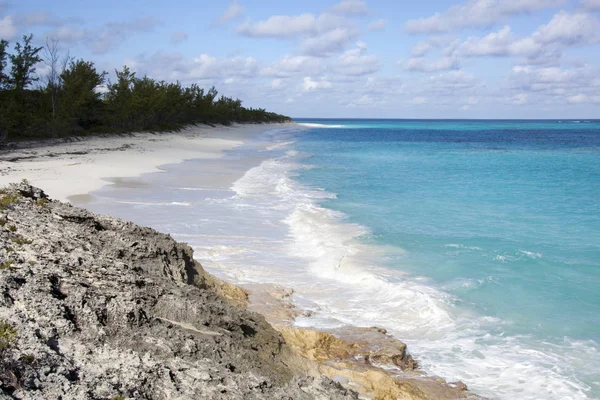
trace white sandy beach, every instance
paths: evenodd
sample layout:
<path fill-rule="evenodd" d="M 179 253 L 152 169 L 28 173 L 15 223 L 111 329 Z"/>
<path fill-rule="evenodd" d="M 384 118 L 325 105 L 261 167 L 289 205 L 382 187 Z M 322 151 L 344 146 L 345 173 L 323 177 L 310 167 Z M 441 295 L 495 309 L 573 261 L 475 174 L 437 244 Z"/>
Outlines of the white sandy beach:
<path fill-rule="evenodd" d="M 1 150 L 0 155 L 0 187 L 26 178 L 33 185 L 43 188 L 51 198 L 68 202 L 69 197 L 84 195 L 110 183 L 110 178 L 134 177 L 146 173 L 160 171 L 159 166 L 167 164 L 178 163 L 188 159 L 211 159 L 220 158 L 224 151 L 231 149 L 243 143 L 245 139 L 266 129 L 266 125 L 235 125 L 230 127 L 193 126 L 179 132 L 165 133 L 138 133 L 125 136 L 86 138 L 82 140 L 55 144 L 45 143 L 38 146 L 13 150 Z"/>

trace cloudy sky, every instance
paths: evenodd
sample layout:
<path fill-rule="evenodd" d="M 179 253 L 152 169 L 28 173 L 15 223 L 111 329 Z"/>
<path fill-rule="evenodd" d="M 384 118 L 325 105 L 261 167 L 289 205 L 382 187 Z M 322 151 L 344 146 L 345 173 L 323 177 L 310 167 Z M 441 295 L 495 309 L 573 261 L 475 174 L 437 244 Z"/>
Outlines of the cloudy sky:
<path fill-rule="evenodd" d="M 288 0 L 179 1 L 129 0 L 84 1 L 80 0 L 0 0 L 0 37 L 13 42 L 24 34 L 33 33 L 38 45 L 48 37 L 58 39 L 63 52 L 95 62 L 98 68 L 109 72 L 126 64 L 140 75 L 147 74 L 153 78 L 217 87 L 222 94 L 243 99 L 246 106 L 263 107 L 295 117 L 474 118 L 600 118 L 600 0 L 424 0 L 416 2 L 385 0 Z"/>

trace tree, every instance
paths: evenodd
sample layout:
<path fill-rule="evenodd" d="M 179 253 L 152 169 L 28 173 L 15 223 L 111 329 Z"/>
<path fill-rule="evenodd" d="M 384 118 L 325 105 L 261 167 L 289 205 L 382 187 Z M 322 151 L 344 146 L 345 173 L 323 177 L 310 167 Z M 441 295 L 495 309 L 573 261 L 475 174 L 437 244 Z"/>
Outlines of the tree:
<path fill-rule="evenodd" d="M 56 119 L 57 96 L 60 86 L 60 77 L 61 73 L 59 70 L 60 53 L 59 55 L 59 40 L 55 38 L 47 38 L 43 53 L 44 57 L 44 61 L 49 69 L 46 79 L 47 79 L 47 88 L 50 93 L 52 110 L 52 119 Z"/>
<path fill-rule="evenodd" d="M 0 40 L 0 90 L 5 89 L 8 85 L 8 76 L 4 73 L 7 63 L 7 54 L 6 50 L 8 46 L 8 42 L 5 40 Z M 0 93 L 0 145 L 7 139 L 8 133 L 4 128 L 6 116 L 6 108 L 7 98 L 6 93 Z"/>
<path fill-rule="evenodd" d="M 109 85 L 108 92 L 106 97 L 109 104 L 112 117 L 115 125 L 120 128 L 129 129 L 133 128 L 131 121 L 131 113 L 129 108 L 129 104 L 131 100 L 132 92 L 132 87 L 135 80 L 135 73 L 130 71 L 128 67 L 124 66 L 122 71 L 115 70 L 117 78 L 117 82 Z"/>
<path fill-rule="evenodd" d="M 98 110 L 101 104 L 100 97 L 100 93 L 96 91 L 96 87 L 103 84 L 106 76 L 106 72 L 98 73 L 93 63 L 80 60 L 71 62 L 67 69 L 63 71 L 60 77 L 62 81 L 62 115 L 70 125 L 73 134 L 78 127 L 89 128 L 94 125 L 98 124 L 99 114 Z"/>
<path fill-rule="evenodd" d="M 23 46 L 18 41 L 15 46 L 15 54 L 9 55 L 12 65 L 10 81 L 12 88 L 18 91 L 22 91 L 27 88 L 30 84 L 38 80 L 39 78 L 35 76 L 36 69 L 35 65 L 43 60 L 38 54 L 39 54 L 43 47 L 31 47 L 32 34 L 28 36 L 24 35 L 23 38 Z"/>
<path fill-rule="evenodd" d="M 5 67 L 6 69 L 7 63 L 7 54 L 6 50 L 9 43 L 5 40 L 0 40 L 0 90 L 8 86 L 8 76 L 4 72 Z"/>
<path fill-rule="evenodd" d="M 59 43 L 57 39 L 47 38 L 45 48 L 32 46 L 32 36 L 28 35 L 20 42 L 15 44 L 13 53 L 9 54 L 7 41 L 0 39 L 0 144 L 8 135 L 15 140 L 99 131 L 111 132 L 145 130 L 161 131 L 177 129 L 189 124 L 207 123 L 258 122 L 276 122 L 290 121 L 287 117 L 260 109 L 244 108 L 240 100 L 220 95 L 214 87 L 206 90 L 195 84 L 185 88 L 180 82 L 158 81 L 146 76 L 139 78 L 126 66 L 116 71 L 116 81 L 101 91 L 107 73 L 97 71 L 93 63 L 71 58 L 68 53 L 63 58 L 59 53 Z M 44 77 L 44 86 L 31 85 L 37 81 L 36 66 L 41 61 L 45 62 L 49 71 Z M 6 70 L 10 65 L 10 73 Z"/>

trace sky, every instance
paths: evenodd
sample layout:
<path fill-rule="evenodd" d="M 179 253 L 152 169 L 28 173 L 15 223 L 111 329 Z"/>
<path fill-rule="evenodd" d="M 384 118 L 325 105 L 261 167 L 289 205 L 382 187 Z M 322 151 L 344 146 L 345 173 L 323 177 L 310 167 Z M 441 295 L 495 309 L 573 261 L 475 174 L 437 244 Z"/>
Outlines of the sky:
<path fill-rule="evenodd" d="M 25 34 L 33 34 L 35 44 L 42 46 L 48 38 L 58 39 L 61 53 L 94 62 L 97 68 L 114 76 L 114 70 L 127 65 L 139 76 L 216 88 L 224 95 L 242 99 L 245 106 L 265 108 L 297 118 L 548 118 L 600 119 L 600 0 L 424 0 L 415 2 L 387 0 L 235 0 L 231 1 L 77 0 L 0 0 L 0 38 L 8 40 L 12 46 Z M 41 63 L 36 69 L 41 77 L 47 72 L 47 66 Z"/>

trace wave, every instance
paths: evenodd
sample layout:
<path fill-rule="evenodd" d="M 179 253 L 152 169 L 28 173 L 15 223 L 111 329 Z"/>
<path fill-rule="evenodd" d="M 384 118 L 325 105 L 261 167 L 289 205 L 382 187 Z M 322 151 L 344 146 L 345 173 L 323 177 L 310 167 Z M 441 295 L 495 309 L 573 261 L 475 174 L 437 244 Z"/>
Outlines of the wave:
<path fill-rule="evenodd" d="M 537 343 L 529 338 L 505 334 L 511 323 L 457 307 L 457 300 L 442 288 L 438 288 L 426 278 L 408 275 L 400 270 L 386 267 L 382 260 L 392 251 L 403 253 L 402 249 L 366 244 L 362 239 L 372 234 L 366 227 L 348 222 L 346 214 L 320 206 L 322 200 L 335 198 L 335 194 L 299 183 L 295 178 L 299 169 L 307 167 L 301 163 L 302 154 L 291 150 L 282 157 L 265 161 L 250 170 L 231 187 L 235 194 L 229 204 L 237 209 L 245 209 L 260 216 L 260 224 L 267 227 L 266 220 L 273 226 L 287 225 L 287 230 L 280 230 L 282 237 L 278 242 L 279 257 L 286 259 L 262 270 L 253 264 L 254 277 L 250 271 L 234 272 L 239 279 L 283 284 L 295 288 L 295 302 L 312 312 L 311 317 L 299 317 L 296 322 L 300 327 L 333 328 L 345 325 L 385 327 L 392 334 L 409 344 L 409 348 L 429 372 L 454 380 L 464 380 L 477 393 L 504 399 L 536 399 L 540 398 L 586 399 L 587 386 L 576 378 L 577 366 L 563 359 L 574 352 L 589 351 L 593 356 L 596 344 L 579 344 L 577 349 L 570 343 L 558 346 Z M 466 288 L 499 283 L 491 276 L 480 280 L 467 280 L 455 283 Z M 515 255 L 498 255 L 498 260 L 507 261 L 516 257 L 539 258 L 541 254 L 521 250 Z M 451 243 L 444 246 L 456 250 L 483 251 L 479 247 Z M 267 251 L 274 252 L 272 244 L 263 244 Z"/>
<path fill-rule="evenodd" d="M 315 123 L 297 123 L 297 125 L 307 127 L 314 128 L 333 129 L 337 129 L 347 127 L 344 125 L 336 124 L 332 125 Z"/>
<path fill-rule="evenodd" d="M 292 141 L 287 141 L 289 142 L 285 142 L 277 143 L 273 145 L 266 147 L 265 150 L 268 151 L 276 150 L 290 145 L 296 142 Z"/>
<path fill-rule="evenodd" d="M 115 200 L 116 203 L 125 204 L 137 205 L 148 206 L 191 206 L 191 203 L 187 202 L 149 202 L 135 201 L 131 201 Z"/>
<path fill-rule="evenodd" d="M 213 187 L 204 187 L 206 188 L 200 187 L 172 187 L 170 188 L 175 190 L 190 191 L 212 191 L 210 192 L 219 191 L 228 191 L 228 189 L 225 189 Z"/>

